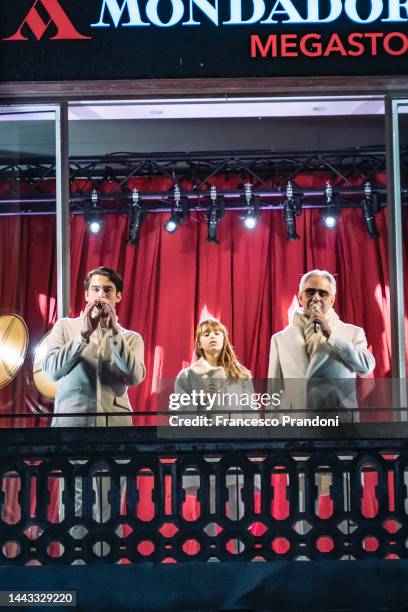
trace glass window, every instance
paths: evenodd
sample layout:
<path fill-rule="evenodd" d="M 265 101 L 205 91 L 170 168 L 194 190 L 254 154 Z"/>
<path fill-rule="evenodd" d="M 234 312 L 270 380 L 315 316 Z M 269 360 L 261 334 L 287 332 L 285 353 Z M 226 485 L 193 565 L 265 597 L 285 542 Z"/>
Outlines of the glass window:
<path fill-rule="evenodd" d="M 39 379 L 38 358 L 42 348 L 36 349 L 57 318 L 56 301 L 55 221 L 56 205 L 55 164 L 55 120 L 53 111 L 40 107 L 1 107 L 0 112 L 0 348 L 0 386 L 1 426 L 22 426 L 47 425 L 46 419 L 34 419 L 32 415 L 52 411 L 52 397 L 47 396 L 48 385 Z M 37 350 L 37 364 L 34 358 Z"/>

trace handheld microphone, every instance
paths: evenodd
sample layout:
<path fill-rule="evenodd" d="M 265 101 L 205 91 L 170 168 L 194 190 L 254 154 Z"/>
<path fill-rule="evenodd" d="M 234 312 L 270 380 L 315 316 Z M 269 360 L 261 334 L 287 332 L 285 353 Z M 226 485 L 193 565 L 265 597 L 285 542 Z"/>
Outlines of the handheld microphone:
<path fill-rule="evenodd" d="M 316 333 L 320 332 L 321 328 L 320 323 L 316 321 L 314 323 L 314 333 Z M 321 311 L 321 307 L 319 303 L 316 303 L 312 305 L 311 310 L 317 312 L 317 311 Z"/>

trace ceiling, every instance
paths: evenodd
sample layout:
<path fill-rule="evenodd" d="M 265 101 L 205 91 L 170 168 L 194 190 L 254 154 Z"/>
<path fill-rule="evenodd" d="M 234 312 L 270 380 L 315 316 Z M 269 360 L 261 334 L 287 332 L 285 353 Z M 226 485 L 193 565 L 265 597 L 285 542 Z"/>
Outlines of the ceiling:
<path fill-rule="evenodd" d="M 363 97 L 359 98 L 300 98 L 296 99 L 262 98 L 233 99 L 226 97 L 219 99 L 149 100 L 133 102 L 126 101 L 100 102 L 88 101 L 69 104 L 69 119 L 73 121 L 88 120 L 171 119 L 237 118 L 280 117 L 354 116 L 359 115 L 384 115 L 384 100 L 380 97 L 368 99 Z M 48 107 L 28 107 L 0 107 L 0 121 L 53 119 Z"/>

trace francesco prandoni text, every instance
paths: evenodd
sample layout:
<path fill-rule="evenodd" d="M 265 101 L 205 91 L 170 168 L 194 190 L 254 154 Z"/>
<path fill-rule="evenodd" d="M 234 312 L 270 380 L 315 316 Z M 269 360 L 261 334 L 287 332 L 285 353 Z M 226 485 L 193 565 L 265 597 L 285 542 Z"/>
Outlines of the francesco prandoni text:
<path fill-rule="evenodd" d="M 323 418 L 318 415 L 311 418 L 295 418 L 289 415 L 283 414 L 278 417 L 268 418 L 262 418 L 247 416 L 242 416 L 236 417 L 221 415 L 201 415 L 191 416 L 173 415 L 169 417 L 169 425 L 173 427 L 270 427 L 324 427 L 339 427 L 339 415 L 332 418 Z"/>

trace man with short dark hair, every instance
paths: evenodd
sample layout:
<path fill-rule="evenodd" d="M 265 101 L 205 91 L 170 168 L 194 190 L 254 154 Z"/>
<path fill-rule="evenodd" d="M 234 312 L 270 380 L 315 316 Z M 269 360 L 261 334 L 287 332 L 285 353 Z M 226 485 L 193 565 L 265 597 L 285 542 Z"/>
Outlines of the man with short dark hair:
<path fill-rule="evenodd" d="M 104 413 L 131 411 L 127 391 L 128 387 L 139 384 L 145 377 L 143 340 L 139 334 L 125 329 L 119 325 L 116 313 L 116 306 L 122 299 L 123 282 L 121 276 L 115 271 L 106 267 L 100 267 L 89 272 L 84 282 L 86 307 L 81 317 L 75 318 L 63 318 L 56 322 L 47 341 L 47 352 L 44 362 L 44 372 L 49 378 L 59 382 L 55 402 L 53 426 L 124 426 L 132 424 L 131 416 L 114 416 L 105 417 Z M 63 417 L 64 413 L 78 413 L 79 417 Z M 82 416 L 94 412 L 99 416 Z"/>
<path fill-rule="evenodd" d="M 88 292 L 91 281 L 92 276 L 97 275 L 101 275 L 106 277 L 115 285 L 117 293 L 122 293 L 123 289 L 123 280 L 120 274 L 112 269 L 107 267 L 102 266 L 89 271 L 84 281 L 84 288 Z"/>

